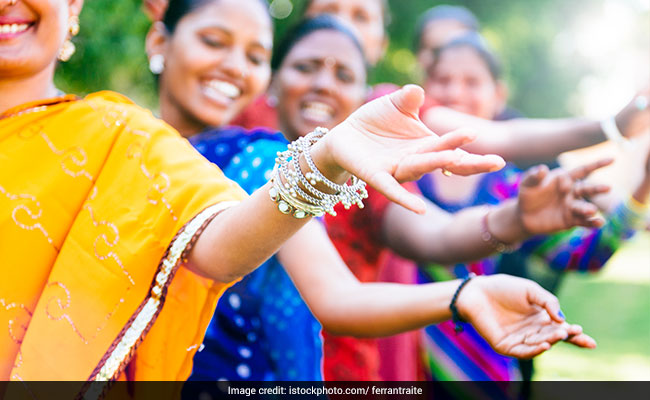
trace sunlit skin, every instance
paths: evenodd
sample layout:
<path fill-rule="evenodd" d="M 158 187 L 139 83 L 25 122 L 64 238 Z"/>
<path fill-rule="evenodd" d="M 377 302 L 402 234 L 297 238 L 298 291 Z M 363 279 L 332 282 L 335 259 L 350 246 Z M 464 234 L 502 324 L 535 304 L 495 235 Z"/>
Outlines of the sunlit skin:
<path fill-rule="evenodd" d="M 0 94 L 0 112 L 20 104 L 44 98 L 55 96 L 57 92 L 52 80 L 57 62 L 56 58 L 61 45 L 69 33 L 69 17 L 79 15 L 83 4 L 83 0 L 22 0 L 11 6 L 8 1 L 2 0 L 0 4 L 0 25 L 9 24 L 27 25 L 27 28 L 19 32 L 0 34 Z"/>
<path fill-rule="evenodd" d="M 165 69 L 160 78 L 160 105 L 162 117 L 176 128 L 185 136 L 191 136 L 210 126 L 221 126 L 226 124 L 254 99 L 266 89 L 271 73 L 269 64 L 273 39 L 271 19 L 260 1 L 218 0 L 202 6 L 199 12 L 192 12 L 180 20 L 173 35 L 166 33 L 163 23 L 156 23 L 150 32 L 147 42 L 149 55 L 162 54 L 165 58 Z"/>
<path fill-rule="evenodd" d="M 356 29 L 365 52 L 366 57 L 371 65 L 375 65 L 383 57 L 388 41 L 384 27 L 385 23 L 384 16 L 383 4 L 382 0 L 313 0 L 306 11 L 306 16 L 311 17 L 325 13 L 333 15 L 349 24 Z"/>
<path fill-rule="evenodd" d="M 341 122 L 363 103 L 365 96 L 366 71 L 362 55 L 350 38 L 343 33 L 332 30 L 321 30 L 308 35 L 293 47 L 283 62 L 274 82 L 273 90 L 281 100 L 277 107 L 281 129 L 290 140 L 309 133 L 319 126 L 331 128 Z"/>

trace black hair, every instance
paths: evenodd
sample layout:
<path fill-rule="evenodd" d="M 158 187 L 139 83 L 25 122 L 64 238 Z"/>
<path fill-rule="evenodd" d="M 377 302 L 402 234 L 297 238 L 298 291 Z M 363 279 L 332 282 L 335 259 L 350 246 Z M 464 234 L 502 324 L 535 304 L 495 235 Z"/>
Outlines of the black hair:
<path fill-rule="evenodd" d="M 478 19 L 470 10 L 462 6 L 440 5 L 431 8 L 424 12 L 417 20 L 416 25 L 413 47 L 416 52 L 420 50 L 422 45 L 422 35 L 431 22 L 445 20 L 452 20 L 460 23 L 472 31 L 478 31 L 480 26 Z"/>
<path fill-rule="evenodd" d="M 392 15 L 390 11 L 390 7 L 388 1 L 389 0 L 381 0 L 382 12 L 383 24 L 386 35 L 386 31 L 392 20 Z M 300 13 L 301 18 L 305 18 L 307 12 L 309 8 L 315 0 L 308 0 L 303 3 L 304 5 Z"/>
<path fill-rule="evenodd" d="M 476 32 L 472 32 L 452 40 L 438 49 L 434 50 L 435 57 L 435 61 L 432 68 L 435 68 L 444 52 L 452 49 L 464 47 L 470 48 L 475 51 L 487 66 L 493 79 L 496 81 L 500 80 L 502 75 L 502 69 L 501 64 L 498 58 L 481 35 Z"/>
<path fill-rule="evenodd" d="M 329 15 L 319 15 L 315 17 L 304 19 L 291 29 L 284 37 L 273 52 L 271 66 L 274 71 L 278 70 L 289 53 L 301 40 L 315 32 L 323 30 L 329 30 L 342 33 L 350 39 L 358 50 L 365 64 L 366 70 L 368 70 L 368 63 L 363 49 L 356 35 L 344 24 L 337 19 Z"/>
<path fill-rule="evenodd" d="M 177 25 L 182 18 L 188 14 L 205 5 L 212 2 L 219 1 L 217 0 L 169 0 L 167 8 L 162 19 L 162 21 L 169 33 L 174 33 Z M 258 0 L 263 4 L 266 11 L 270 18 L 271 17 L 267 0 Z"/>

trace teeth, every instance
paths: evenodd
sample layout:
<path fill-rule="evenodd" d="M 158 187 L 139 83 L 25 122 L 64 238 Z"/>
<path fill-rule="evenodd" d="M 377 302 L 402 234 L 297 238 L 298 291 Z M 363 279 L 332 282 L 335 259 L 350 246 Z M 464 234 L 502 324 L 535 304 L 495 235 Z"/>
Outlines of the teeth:
<path fill-rule="evenodd" d="M 230 83 L 223 81 L 215 80 L 207 82 L 207 86 L 212 89 L 216 91 L 229 98 L 233 99 L 238 98 L 241 94 L 241 90 L 236 86 Z"/>
<path fill-rule="evenodd" d="M 29 24 L 3 24 L 1 25 L 0 26 L 0 33 L 5 34 L 9 34 L 9 33 L 13 34 L 22 32 L 26 31 L 29 27 Z"/>
<path fill-rule="evenodd" d="M 332 107 L 327 104 L 319 102 L 309 102 L 302 107 L 302 112 L 305 117 L 314 121 L 321 122 L 326 122 L 330 120 L 334 115 L 335 111 Z"/>

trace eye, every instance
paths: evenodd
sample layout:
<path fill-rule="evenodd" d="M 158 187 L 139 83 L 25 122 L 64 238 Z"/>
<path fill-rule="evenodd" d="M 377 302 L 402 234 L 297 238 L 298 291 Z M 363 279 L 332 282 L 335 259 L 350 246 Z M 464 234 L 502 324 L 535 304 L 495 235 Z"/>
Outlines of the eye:
<path fill-rule="evenodd" d="M 294 69 L 295 69 L 303 73 L 310 73 L 316 70 L 314 63 L 304 62 L 298 62 L 294 64 Z"/>
<path fill-rule="evenodd" d="M 337 71 L 337 77 L 341 82 L 346 83 L 352 83 L 355 81 L 355 77 L 353 73 L 349 70 L 346 68 L 338 68 Z"/>
<path fill-rule="evenodd" d="M 269 56 L 260 52 L 251 52 L 248 54 L 248 58 L 251 63 L 257 66 L 262 65 L 269 62 Z"/>
<path fill-rule="evenodd" d="M 367 13 L 366 13 L 362 10 L 357 10 L 353 15 L 353 19 L 355 22 L 364 23 L 368 23 L 370 19 Z"/>
<path fill-rule="evenodd" d="M 220 38 L 213 35 L 205 35 L 205 34 L 200 36 L 201 41 L 206 45 L 212 48 L 221 48 L 225 47 L 225 45 L 224 41 L 220 39 Z"/>

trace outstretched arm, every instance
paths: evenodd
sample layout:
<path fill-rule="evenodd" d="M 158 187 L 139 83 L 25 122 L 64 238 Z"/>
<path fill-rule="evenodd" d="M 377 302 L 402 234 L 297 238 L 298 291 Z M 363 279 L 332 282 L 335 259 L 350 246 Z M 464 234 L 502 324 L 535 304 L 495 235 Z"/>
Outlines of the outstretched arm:
<path fill-rule="evenodd" d="M 385 336 L 419 328 L 452 318 L 449 305 L 461 281 L 415 285 L 359 282 L 345 265 L 320 224 L 313 222 L 303 228 L 286 243 L 279 252 L 279 259 L 290 275 L 307 304 L 326 330 L 334 334 L 367 337 Z M 464 289 L 459 298 L 468 297 L 462 303 L 461 313 L 470 322 L 474 324 L 496 350 L 508 355 L 520 357 L 532 357 L 549 348 L 555 342 L 574 336 L 572 343 L 582 347 L 593 347 L 593 341 L 585 335 L 580 335 L 581 327 L 567 325 L 558 314 L 559 306 L 555 297 L 532 282 L 515 278 L 496 276 L 476 283 L 472 282 Z M 486 333 L 487 326 L 503 323 L 494 332 Z M 477 306 L 476 301 L 484 301 L 487 296 L 487 307 Z M 486 319 L 481 314 L 490 315 Z M 481 313 L 473 311 L 483 309 Z"/>
<path fill-rule="evenodd" d="M 602 193 L 608 190 L 608 186 L 578 182 L 593 171 L 610 163 L 606 160 L 593 163 L 569 172 L 560 170 L 550 171 L 543 166 L 530 169 L 523 177 L 518 198 L 509 200 L 489 210 L 483 207 L 472 207 L 452 215 L 429 202 L 426 215 L 417 215 L 396 205 L 389 205 L 382 227 L 384 237 L 388 245 L 400 255 L 425 263 L 429 262 L 448 264 L 478 260 L 497 251 L 493 240 L 486 240 L 487 233 L 505 244 L 519 243 L 533 235 L 551 233 L 577 226 L 598 227 L 605 222 L 597 216 L 598 208 L 585 201 L 581 197 Z"/>
<path fill-rule="evenodd" d="M 500 157 L 474 155 L 456 149 L 471 140 L 471 135 L 461 132 L 440 138 L 431 132 L 418 118 L 417 112 L 424 99 L 422 88 L 414 86 L 407 86 L 399 91 L 366 104 L 314 145 L 310 151 L 317 168 L 332 181 L 342 184 L 353 174 L 366 181 L 391 200 L 417 212 L 424 212 L 424 204 L 421 199 L 408 192 L 399 185 L 398 181 L 414 180 L 437 168 L 445 168 L 457 174 L 470 174 L 500 169 L 505 164 Z M 282 244 L 307 222 L 282 214 L 269 198 L 271 184 L 267 184 L 239 205 L 223 212 L 214 219 L 199 238 L 189 257 L 187 266 L 196 273 L 220 281 L 228 282 L 250 272 L 278 250 Z M 307 171 L 303 158 L 300 169 Z"/>
<path fill-rule="evenodd" d="M 444 134 L 460 127 L 468 127 L 480 132 L 480 136 L 472 143 L 464 147 L 469 151 L 481 154 L 492 153 L 502 155 L 506 160 L 525 165 L 529 165 L 554 159 L 561 153 L 593 145 L 608 140 L 601 127 L 600 121 L 582 118 L 548 119 L 517 119 L 505 121 L 491 121 L 465 114 L 443 107 L 434 107 L 427 111 L 422 120 L 434 131 L 440 134 Z M 625 137 L 630 137 L 650 126 L 650 109 L 639 110 L 633 101 L 616 115 L 616 124 Z M 642 93 L 648 97 L 648 89 Z"/>

